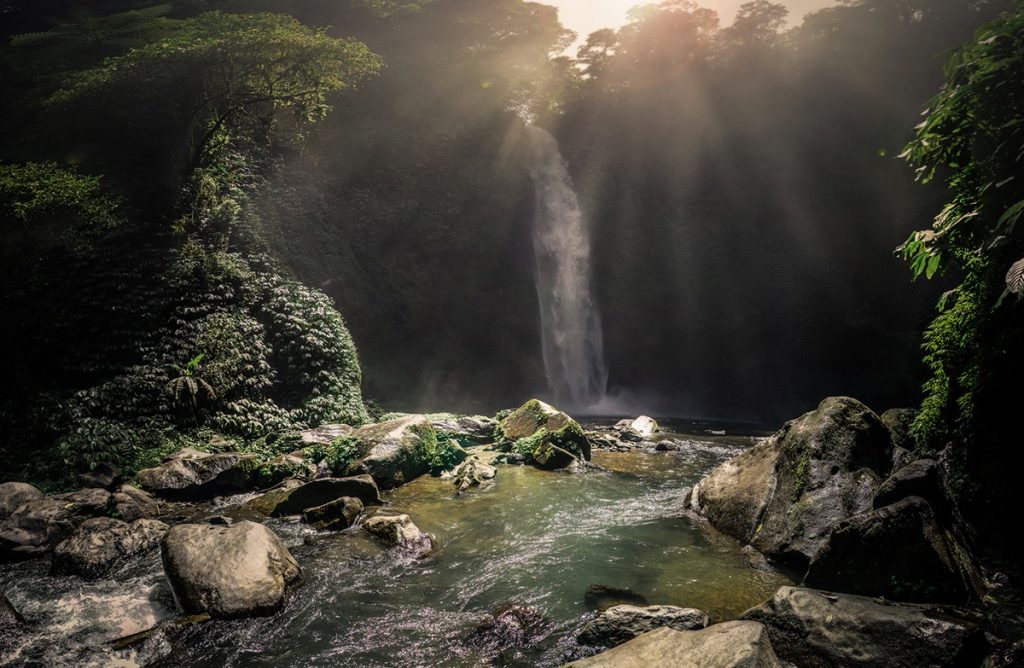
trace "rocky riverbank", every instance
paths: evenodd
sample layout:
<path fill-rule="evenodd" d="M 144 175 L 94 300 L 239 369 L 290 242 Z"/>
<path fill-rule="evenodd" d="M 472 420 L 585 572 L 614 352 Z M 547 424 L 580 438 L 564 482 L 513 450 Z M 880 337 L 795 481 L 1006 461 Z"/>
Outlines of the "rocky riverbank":
<path fill-rule="evenodd" d="M 722 461 L 713 444 L 662 431 L 655 420 L 643 416 L 591 431 L 548 404 L 534 400 L 496 419 L 460 416 L 395 415 L 367 427 L 327 425 L 301 433 L 298 449 L 266 461 L 250 453 L 181 451 L 127 483 L 112 469 L 100 467 L 82 481 L 92 485 L 77 492 L 48 496 L 26 483 L 0 483 L 0 560 L 46 562 L 53 577 L 97 583 L 46 602 L 11 587 L 0 605 L 0 644 L 16 665 L 22 649 L 13 639 L 54 616 L 44 610 L 57 607 L 71 630 L 76 618 L 98 614 L 85 592 L 106 588 L 103 627 L 87 639 L 144 666 L 179 651 L 198 622 L 265 617 L 270 624 L 302 596 L 305 552 L 333 535 L 346 536 L 354 558 L 429 564 L 444 558 L 445 546 L 416 524 L 436 522 L 431 513 L 411 515 L 393 506 L 393 491 L 433 472 L 450 497 L 485 503 L 510 465 L 614 477 L 615 459 L 633 452 L 680 458 L 704 451 Z M 653 600 L 629 591 L 600 595 L 597 612 L 579 614 L 571 627 L 559 627 L 541 611 L 518 605 L 494 612 L 466 642 L 493 657 L 526 650 L 556 635 L 563 637 L 544 665 L 573 660 L 584 666 L 664 665 L 961 666 L 1008 665 L 1021 651 L 1016 639 L 994 631 L 990 579 L 972 556 L 970 535 L 944 491 L 941 463 L 907 456 L 890 415 L 878 416 L 851 398 L 834 398 L 747 449 L 740 449 L 681 494 L 677 513 L 719 542 L 718 531 L 746 545 L 749 572 L 778 567 L 792 573 L 805 587 L 783 587 L 761 605 L 726 616 Z M 591 462 L 594 450 L 609 452 L 600 458 L 613 472 Z"/>

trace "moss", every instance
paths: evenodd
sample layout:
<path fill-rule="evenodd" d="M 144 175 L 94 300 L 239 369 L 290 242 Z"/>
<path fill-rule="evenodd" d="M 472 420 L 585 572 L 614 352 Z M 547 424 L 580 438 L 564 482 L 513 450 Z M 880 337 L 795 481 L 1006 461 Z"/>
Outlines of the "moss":
<path fill-rule="evenodd" d="M 459 443 L 453 439 L 440 437 L 431 425 L 417 426 L 410 428 L 421 440 L 421 452 L 427 467 L 432 475 L 437 475 L 444 471 L 449 470 L 466 458 L 466 453 Z"/>
<path fill-rule="evenodd" d="M 807 485 L 810 462 L 810 451 L 805 447 L 800 454 L 795 471 L 795 494 L 798 499 L 802 495 Z"/>

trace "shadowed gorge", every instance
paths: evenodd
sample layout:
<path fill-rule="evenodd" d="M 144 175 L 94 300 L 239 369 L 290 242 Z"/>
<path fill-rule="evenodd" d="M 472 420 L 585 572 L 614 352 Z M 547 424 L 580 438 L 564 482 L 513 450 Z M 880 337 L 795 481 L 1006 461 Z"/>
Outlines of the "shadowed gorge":
<path fill-rule="evenodd" d="M 1018 424 L 1024 337 L 1024 0 L 593 0 L 0 0 L 0 300 L 7 365 L 0 387 L 0 666 L 393 666 L 986 668 L 1024 664 L 1024 577 L 1012 519 L 1020 516 Z"/>

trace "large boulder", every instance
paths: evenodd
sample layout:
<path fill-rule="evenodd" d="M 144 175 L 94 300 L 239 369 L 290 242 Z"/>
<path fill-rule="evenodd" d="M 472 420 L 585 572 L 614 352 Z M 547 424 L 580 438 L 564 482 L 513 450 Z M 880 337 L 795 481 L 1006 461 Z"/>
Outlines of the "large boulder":
<path fill-rule="evenodd" d="M 774 651 L 765 628 L 759 623 L 747 621 L 733 621 L 714 625 L 701 630 L 681 631 L 665 627 L 645 633 L 615 648 L 592 657 L 567 664 L 571 668 L 637 668 L 651 666 L 665 668 L 783 668 Z"/>
<path fill-rule="evenodd" d="M 77 575 L 89 579 L 101 577 L 123 560 L 142 554 L 156 548 L 170 527 L 158 520 L 146 519 L 136 520 L 130 524 L 121 520 L 103 517 L 85 520 L 72 535 L 57 545 L 53 551 L 52 573 L 59 575 Z"/>
<path fill-rule="evenodd" d="M 436 433 L 425 415 L 409 415 L 382 423 L 367 425 L 355 430 L 350 437 L 358 442 L 362 455 L 349 469 L 348 473 L 359 473 L 371 475 L 380 487 L 386 489 L 397 487 L 431 471 L 430 451 L 438 447 Z"/>
<path fill-rule="evenodd" d="M 804 567 L 823 549 L 833 528 L 842 520 L 870 509 L 872 499 L 881 479 L 890 470 L 893 446 L 888 429 L 872 411 L 854 398 L 834 397 L 824 400 L 816 410 L 788 423 L 776 434 L 722 465 L 694 486 L 688 498 L 689 507 L 705 517 L 722 532 L 751 545 L 764 554 L 795 567 Z"/>
<path fill-rule="evenodd" d="M 533 399 L 514 411 L 502 420 L 496 430 L 497 443 L 502 450 L 514 452 L 525 457 L 526 461 L 544 469 L 562 469 L 577 460 L 589 461 L 591 454 L 591 446 L 581 426 L 565 413 L 541 401 Z"/>
<path fill-rule="evenodd" d="M 921 459 L 910 463 L 898 469 L 880 485 L 873 500 L 873 507 L 880 508 L 891 504 L 910 496 L 921 497 L 930 503 L 935 510 L 941 514 L 948 508 L 947 499 L 941 482 L 939 467 L 936 461 L 929 459 Z"/>
<path fill-rule="evenodd" d="M 342 530 L 351 527 L 365 508 L 359 499 L 350 497 L 342 497 L 323 505 L 306 509 L 303 513 L 303 520 L 318 530 Z"/>
<path fill-rule="evenodd" d="M 298 564 L 278 537 L 266 526 L 248 521 L 241 521 L 228 526 L 204 524 L 184 524 L 173 527 L 162 540 L 161 550 L 165 573 L 179 605 L 185 612 L 193 614 L 207 612 L 215 618 L 229 618 L 270 614 L 282 608 L 287 587 L 299 580 L 301 571 Z"/>
<path fill-rule="evenodd" d="M 326 424 L 315 428 L 306 430 L 301 432 L 301 442 L 307 445 L 318 444 L 329 444 L 337 438 L 350 436 L 355 429 L 354 427 L 344 424 Z"/>
<path fill-rule="evenodd" d="M 808 586 L 866 595 L 881 596 L 900 601 L 964 603 L 969 596 L 971 579 L 968 571 L 961 569 L 958 557 L 967 553 L 953 537 L 941 528 L 930 505 L 922 497 L 910 496 L 888 506 L 856 515 L 840 523 L 830 536 L 826 545 L 810 563 L 805 579 Z"/>
<path fill-rule="evenodd" d="M 318 507 L 344 497 L 352 497 L 358 499 L 365 506 L 382 504 L 379 488 L 373 478 L 367 474 L 342 478 L 324 478 L 293 486 L 287 486 L 272 491 L 244 505 L 257 510 L 262 514 L 275 517 L 298 515 L 309 508 Z"/>
<path fill-rule="evenodd" d="M 45 495 L 37 488 L 27 483 L 19 482 L 6 482 L 0 484 L 0 521 L 6 520 L 18 507 L 27 502 L 42 499 Z"/>
<path fill-rule="evenodd" d="M 611 647 L 624 643 L 642 634 L 657 628 L 666 627 L 678 630 L 695 630 L 707 627 L 709 622 L 708 615 L 697 609 L 660 605 L 644 607 L 629 605 L 617 605 L 606 610 L 585 625 L 577 637 L 579 643 L 589 645 Z"/>
<path fill-rule="evenodd" d="M 259 459 L 253 454 L 236 452 L 214 453 L 205 453 L 189 448 L 168 457 L 161 465 L 139 471 L 137 478 L 142 488 L 157 495 L 172 499 L 193 500 L 211 498 L 218 495 L 235 494 L 250 490 L 253 486 L 252 473 Z"/>
<path fill-rule="evenodd" d="M 931 668 L 979 666 L 985 653 L 984 635 L 976 623 L 960 615 L 957 611 L 919 605 L 894 603 L 859 596 L 835 594 L 798 587 L 781 587 L 769 601 L 744 613 L 743 618 L 764 624 L 776 651 L 781 658 L 803 668 L 832 668 L 842 666 L 860 666 L 866 668 Z"/>
<path fill-rule="evenodd" d="M 449 438 L 457 440 L 461 445 L 482 444 L 489 443 L 494 440 L 494 433 L 498 423 L 494 418 L 479 416 L 463 416 L 451 414 L 435 414 L 428 417 L 439 438 Z"/>
<path fill-rule="evenodd" d="M 0 562 L 35 558 L 46 554 L 58 543 L 71 534 L 77 525 L 89 516 L 88 509 L 82 510 L 72 502 L 51 498 L 42 498 L 22 503 L 0 526 Z"/>

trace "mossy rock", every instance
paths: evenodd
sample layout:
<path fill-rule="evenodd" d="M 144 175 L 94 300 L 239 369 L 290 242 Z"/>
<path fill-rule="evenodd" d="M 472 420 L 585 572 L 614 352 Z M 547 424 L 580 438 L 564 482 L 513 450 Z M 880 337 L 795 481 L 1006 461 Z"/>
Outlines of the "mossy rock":
<path fill-rule="evenodd" d="M 496 430 L 497 444 L 502 450 L 522 455 L 527 462 L 546 469 L 564 468 L 575 460 L 590 460 L 591 447 L 580 424 L 565 413 L 539 400 L 532 399 L 503 419 Z"/>

